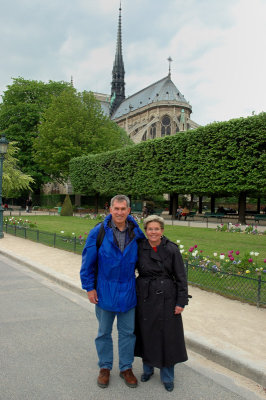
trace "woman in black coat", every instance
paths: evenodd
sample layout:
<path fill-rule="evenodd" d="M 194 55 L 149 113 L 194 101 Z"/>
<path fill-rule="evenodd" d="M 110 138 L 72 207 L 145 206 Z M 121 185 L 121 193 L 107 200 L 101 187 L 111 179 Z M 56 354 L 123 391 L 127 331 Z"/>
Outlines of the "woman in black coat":
<path fill-rule="evenodd" d="M 187 278 L 182 258 L 178 246 L 163 236 L 164 226 L 164 219 L 155 215 L 151 215 L 144 220 L 144 227 L 147 238 L 142 240 L 139 244 L 139 251 L 137 268 L 139 276 L 136 281 L 137 300 L 136 317 L 136 338 L 135 355 L 143 358 L 143 373 L 141 377 L 141 382 L 147 382 L 154 373 L 154 367 L 160 368 L 160 376 L 166 390 L 172 391 L 174 387 L 174 364 L 187 361 L 187 354 L 184 339 L 183 327 L 181 314 L 188 303 Z"/>

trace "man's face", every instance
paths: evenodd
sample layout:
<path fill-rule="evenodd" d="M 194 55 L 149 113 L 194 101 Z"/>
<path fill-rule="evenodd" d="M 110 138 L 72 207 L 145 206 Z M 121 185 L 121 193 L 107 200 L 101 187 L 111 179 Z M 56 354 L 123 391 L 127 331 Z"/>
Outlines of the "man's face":
<path fill-rule="evenodd" d="M 113 204 L 114 205 L 110 207 L 110 212 L 112 216 L 113 222 L 114 222 L 116 226 L 122 225 L 125 223 L 126 219 L 130 212 L 130 207 L 127 207 L 127 202 L 125 201 L 117 201 L 115 200 Z"/>

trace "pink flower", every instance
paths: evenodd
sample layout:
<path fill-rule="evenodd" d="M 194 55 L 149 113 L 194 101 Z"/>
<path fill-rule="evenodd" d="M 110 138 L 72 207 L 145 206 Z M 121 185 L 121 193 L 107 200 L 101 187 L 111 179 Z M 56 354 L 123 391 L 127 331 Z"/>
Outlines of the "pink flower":
<path fill-rule="evenodd" d="M 195 247 L 192 247 L 187 251 L 192 252 L 193 252 L 194 248 Z"/>
<path fill-rule="evenodd" d="M 232 257 L 229 257 L 231 261 L 234 261 L 234 257 L 230 256 Z"/>
<path fill-rule="evenodd" d="M 200 250 L 200 254 L 201 253 L 204 251 Z M 266 262 L 266 258 L 264 261 Z"/>
<path fill-rule="evenodd" d="M 194 248 L 197 248 L 199 246 L 195 245 L 194 244 Z"/>
<path fill-rule="evenodd" d="M 264 263 L 266 263 L 266 259 L 264 259 Z"/>
<path fill-rule="evenodd" d="M 238 254 L 239 256 L 240 252 L 238 250 L 235 252 L 237 256 Z"/>
<path fill-rule="evenodd" d="M 252 263 L 254 261 L 252 260 L 254 259 L 250 258 L 249 257 L 248 262 Z"/>

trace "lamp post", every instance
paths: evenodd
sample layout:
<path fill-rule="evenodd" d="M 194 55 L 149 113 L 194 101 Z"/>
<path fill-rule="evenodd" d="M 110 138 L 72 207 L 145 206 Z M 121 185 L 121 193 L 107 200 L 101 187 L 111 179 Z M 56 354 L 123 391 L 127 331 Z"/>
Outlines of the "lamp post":
<path fill-rule="evenodd" d="M 7 152 L 8 144 L 9 142 L 8 141 L 4 135 L 3 134 L 0 140 L 0 239 L 4 237 L 3 230 L 3 212 L 4 208 L 2 206 L 2 186 L 3 168 L 3 162 L 5 155 Z"/>

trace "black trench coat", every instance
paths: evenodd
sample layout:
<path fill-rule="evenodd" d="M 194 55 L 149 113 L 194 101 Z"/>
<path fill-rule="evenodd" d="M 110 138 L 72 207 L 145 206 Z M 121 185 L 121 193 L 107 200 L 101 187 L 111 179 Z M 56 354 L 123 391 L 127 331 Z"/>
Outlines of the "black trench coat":
<path fill-rule="evenodd" d="M 158 247 L 156 253 L 151 247 L 147 239 L 142 240 L 139 244 L 139 251 L 137 268 L 139 275 L 136 281 L 137 300 L 135 332 L 136 338 L 135 355 L 141 357 L 145 364 L 159 368 L 172 366 L 177 363 L 183 362 L 187 360 L 187 354 L 185 345 L 183 327 L 181 314 L 175 316 L 174 311 L 176 305 L 188 305 L 187 279 L 182 257 L 177 245 L 176 245 L 163 236 L 161 243 Z"/>

